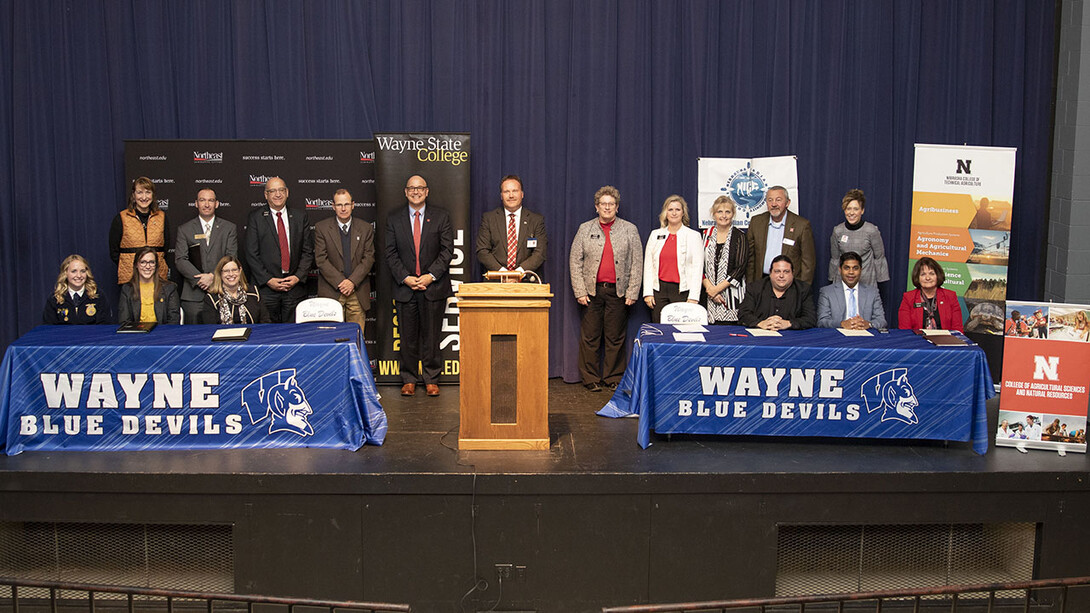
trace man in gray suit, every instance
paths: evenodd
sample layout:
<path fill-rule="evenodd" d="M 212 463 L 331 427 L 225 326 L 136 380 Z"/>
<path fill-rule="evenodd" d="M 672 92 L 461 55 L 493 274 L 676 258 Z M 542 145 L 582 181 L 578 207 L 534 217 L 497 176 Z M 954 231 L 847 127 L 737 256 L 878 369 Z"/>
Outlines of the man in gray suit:
<path fill-rule="evenodd" d="M 840 282 L 835 282 L 822 288 L 820 292 L 818 310 L 818 327 L 854 329 L 886 328 L 884 310 L 879 293 L 875 287 L 859 283 L 862 269 L 862 258 L 855 252 L 848 251 L 842 254 L 839 261 Z"/>
<path fill-rule="evenodd" d="M 180 225 L 176 234 L 175 265 L 183 280 L 181 296 L 181 309 L 184 315 L 184 323 L 191 324 L 199 323 L 199 314 L 213 278 L 213 271 L 221 258 L 228 255 L 237 257 L 237 229 L 234 223 L 216 217 L 215 213 L 219 205 L 215 192 L 208 188 L 199 190 L 195 203 L 199 216 Z"/>
<path fill-rule="evenodd" d="M 501 181 L 501 197 L 503 206 L 485 213 L 482 218 L 476 242 L 478 260 L 485 271 L 514 270 L 539 272 L 546 259 L 547 239 L 544 217 L 522 206 L 523 188 L 521 179 L 516 175 L 507 175 Z"/>
<path fill-rule="evenodd" d="M 374 230 L 371 224 L 353 216 L 354 203 L 351 194 L 345 189 L 338 189 L 333 196 L 333 208 L 336 216 L 318 222 L 314 228 L 315 261 L 319 270 L 318 296 L 339 300 L 344 310 L 345 321 L 357 323 L 363 331 L 365 323 L 365 313 L 370 307 L 370 281 L 369 276 L 375 262 L 374 245 Z"/>

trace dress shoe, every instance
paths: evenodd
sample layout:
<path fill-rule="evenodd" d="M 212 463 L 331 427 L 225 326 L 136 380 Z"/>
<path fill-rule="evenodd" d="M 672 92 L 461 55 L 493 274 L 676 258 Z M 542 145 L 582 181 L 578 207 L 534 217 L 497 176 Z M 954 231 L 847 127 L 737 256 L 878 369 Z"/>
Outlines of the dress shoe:
<path fill-rule="evenodd" d="M 584 384 L 584 386 L 588 391 L 593 392 L 600 392 L 602 388 L 598 382 L 594 382 Z"/>
<path fill-rule="evenodd" d="M 612 392 L 616 390 L 619 384 L 615 383 L 611 383 L 605 382 L 604 384 L 603 382 L 603 387 L 608 391 Z"/>
<path fill-rule="evenodd" d="M 436 384 L 426 384 L 426 392 L 428 396 L 433 397 L 439 396 L 440 392 L 439 386 Z"/>
<path fill-rule="evenodd" d="M 416 384 L 412 383 L 407 383 L 402 386 L 401 391 L 401 396 L 413 396 L 415 393 Z"/>

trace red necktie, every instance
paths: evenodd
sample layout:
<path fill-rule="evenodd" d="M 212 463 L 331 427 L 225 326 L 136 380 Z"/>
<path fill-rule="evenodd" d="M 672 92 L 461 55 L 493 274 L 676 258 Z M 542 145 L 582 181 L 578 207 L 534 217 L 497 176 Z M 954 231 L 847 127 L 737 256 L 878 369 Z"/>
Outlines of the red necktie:
<path fill-rule="evenodd" d="M 517 249 L 517 235 L 515 223 L 515 217 L 514 213 L 509 213 L 509 221 L 507 231 L 507 268 L 511 270 L 515 269 Z"/>
<path fill-rule="evenodd" d="M 282 212 L 277 211 L 277 229 L 279 241 L 281 264 L 282 273 L 290 270 L 290 258 L 286 228 L 283 222 Z"/>
<path fill-rule="evenodd" d="M 421 230 L 420 211 L 414 212 L 413 232 L 413 236 L 416 260 L 415 276 L 421 276 L 420 261 L 420 250 Z"/>

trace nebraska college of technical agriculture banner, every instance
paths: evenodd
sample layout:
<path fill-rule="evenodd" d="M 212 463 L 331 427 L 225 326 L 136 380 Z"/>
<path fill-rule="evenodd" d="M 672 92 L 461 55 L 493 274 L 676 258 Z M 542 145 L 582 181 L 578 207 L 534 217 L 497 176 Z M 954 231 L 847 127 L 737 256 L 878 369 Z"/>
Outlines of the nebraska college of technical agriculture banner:
<path fill-rule="evenodd" d="M 910 254 L 907 288 L 912 289 L 911 270 L 919 258 L 929 256 L 939 263 L 945 274 L 944 287 L 956 292 L 962 305 L 965 332 L 1002 334 L 1012 210 L 1016 149 L 1009 148 L 915 144 Z"/>
<path fill-rule="evenodd" d="M 125 162 L 127 186 L 137 177 L 146 176 L 152 180 L 160 208 L 166 213 L 170 234 L 167 238 L 167 261 L 173 270 L 177 227 L 196 216 L 195 199 L 200 189 L 213 189 L 220 203 L 216 215 L 237 225 L 239 256 L 244 262 L 245 228 L 250 211 L 266 205 L 263 185 L 270 177 L 280 177 L 289 189 L 288 207 L 306 211 L 311 225 L 333 215 L 332 198 L 335 191 L 344 187 L 352 194 L 355 205 L 354 216 L 370 223 L 375 223 L 374 144 L 371 140 L 256 140 L 130 140 L 125 142 Z M 365 333 L 368 355 L 374 357 L 374 319 L 373 310 L 368 314 Z M 317 268 L 308 278 L 309 295 L 316 295 Z M 172 272 L 172 280 L 180 282 L 176 272 Z M 376 255 L 381 244 L 376 242 Z"/>
<path fill-rule="evenodd" d="M 999 426 L 996 435 L 996 444 L 1003 446 L 1022 446 L 1043 449 L 1063 449 L 1085 453 L 1087 412 L 1090 380 L 1090 305 L 1024 302 L 1007 302 L 1006 309 L 1002 390 L 1000 397 Z"/>
<path fill-rule="evenodd" d="M 698 200 L 696 204 L 700 228 L 711 227 L 715 223 L 708 211 L 717 197 L 728 194 L 736 204 L 737 211 L 733 223 L 740 229 L 748 229 L 751 217 L 767 210 L 764 202 L 766 189 L 777 184 L 787 188 L 791 199 L 789 210 L 798 215 L 799 209 L 797 183 L 797 159 L 794 155 L 762 158 L 698 158 Z"/>
<path fill-rule="evenodd" d="M 404 188 L 409 177 L 420 174 L 429 186 L 428 205 L 443 208 L 449 213 L 454 232 L 454 250 L 450 272 L 455 293 L 460 284 L 468 280 L 468 260 L 466 251 L 469 240 L 470 182 L 470 135 L 462 133 L 375 133 L 376 154 L 377 208 L 376 244 L 385 245 L 386 216 L 407 205 Z M 400 331 L 392 297 L 393 282 L 383 252 L 380 247 L 377 251 L 378 267 L 377 288 L 378 297 L 376 310 L 378 347 L 377 382 L 400 382 L 399 369 Z M 440 334 L 440 345 L 444 360 L 441 382 L 457 382 L 459 373 L 459 316 L 456 302 L 452 298 L 447 301 Z"/>

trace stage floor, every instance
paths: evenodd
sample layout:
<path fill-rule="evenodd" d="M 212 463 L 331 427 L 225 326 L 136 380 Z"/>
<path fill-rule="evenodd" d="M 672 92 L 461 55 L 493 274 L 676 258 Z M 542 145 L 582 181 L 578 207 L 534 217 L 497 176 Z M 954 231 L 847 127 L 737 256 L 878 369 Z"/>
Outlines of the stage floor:
<path fill-rule="evenodd" d="M 441 397 L 401 397 L 397 386 L 379 386 L 390 425 L 384 446 L 367 445 L 355 452 L 315 449 L 112 452 L 26 452 L 13 457 L 0 456 L 0 489 L 21 473 L 35 473 L 39 479 L 79 474 L 81 481 L 102 476 L 157 477 L 144 484 L 154 490 L 170 485 L 160 478 L 185 475 L 314 477 L 466 475 L 597 475 L 605 477 L 670 475 L 678 487 L 686 476 L 699 475 L 701 487 L 714 486 L 708 477 L 719 476 L 741 484 L 756 475 L 786 477 L 793 475 L 813 477 L 863 473 L 912 474 L 963 474 L 976 480 L 993 475 L 1005 478 L 1018 473 L 1053 473 L 1059 478 L 1087 475 L 1090 465 L 1086 454 L 1073 453 L 1063 457 L 1052 451 L 1032 450 L 1024 455 L 1013 448 L 991 448 L 984 457 L 973 453 L 968 442 L 908 441 L 809 438 L 729 437 L 687 435 L 655 436 L 651 448 L 641 449 L 636 442 L 636 419 L 605 419 L 594 414 L 610 398 L 607 392 L 593 393 L 555 378 L 549 381 L 550 451 L 458 451 L 458 386 L 444 386 Z M 995 431 L 999 396 L 988 402 L 990 431 Z M 307 488 L 312 491 L 321 480 L 307 479 Z"/>
<path fill-rule="evenodd" d="M 606 605 L 772 596 L 785 588 L 785 538 L 799 534 L 803 545 L 816 543 L 811 527 L 833 540 L 858 527 L 893 527 L 894 534 L 929 534 L 919 546 L 876 540 L 875 560 L 893 560 L 906 577 L 930 577 L 933 570 L 952 582 L 980 569 L 972 565 L 962 576 L 948 572 L 961 558 L 947 549 L 946 529 L 968 535 L 967 551 L 980 553 L 990 577 L 1015 578 L 989 548 L 1019 542 L 1035 578 L 1090 575 L 1090 460 L 1086 455 L 992 447 L 985 456 L 975 454 L 968 443 L 659 435 L 646 451 L 636 443 L 636 419 L 605 419 L 594 414 L 610 397 L 555 379 L 549 382 L 549 451 L 458 451 L 458 387 L 445 385 L 439 398 L 402 398 L 396 385 L 379 387 L 390 425 L 385 444 L 352 452 L 316 449 L 116 452 L 29 452 L 0 459 L 0 525 L 9 537 L 39 525 L 59 535 L 67 526 L 229 526 L 224 581 L 239 593 L 411 603 L 416 611 L 488 610 L 502 597 L 499 610 L 594 611 Z M 523 577 L 497 591 L 495 564 L 524 565 Z M 844 547 L 852 587 L 859 565 L 860 546 L 849 536 Z M 988 402 L 991 431 L 996 428 L 998 397 Z M 935 559 L 926 570 L 897 560 Z M 40 555 L 51 560 L 53 538 L 48 538 Z"/>

